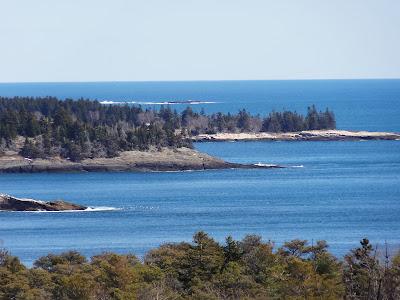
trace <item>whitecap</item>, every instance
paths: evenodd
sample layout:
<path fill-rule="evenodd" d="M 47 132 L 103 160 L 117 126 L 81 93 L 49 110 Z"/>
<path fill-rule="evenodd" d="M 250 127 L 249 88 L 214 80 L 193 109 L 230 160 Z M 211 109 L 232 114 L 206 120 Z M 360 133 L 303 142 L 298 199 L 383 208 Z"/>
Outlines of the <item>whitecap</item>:
<path fill-rule="evenodd" d="M 92 211 L 116 211 L 121 210 L 121 208 L 111 207 L 102 206 L 98 207 L 89 207 L 83 211 L 89 212 Z"/>
<path fill-rule="evenodd" d="M 277 165 L 275 164 L 270 164 L 260 163 L 261 162 L 253 164 L 256 166 L 265 167 L 274 167 Z"/>
<path fill-rule="evenodd" d="M 109 101 L 102 101 L 99 103 L 107 105 L 117 104 L 121 104 L 125 102 L 121 102 Z"/>
<path fill-rule="evenodd" d="M 0 210 L 0 212 L 22 213 L 78 213 L 91 212 L 110 211 L 116 211 L 121 210 L 121 208 L 109 207 L 89 207 L 83 210 L 72 210 L 52 211 L 41 210 L 31 211 L 14 211 Z"/>
<path fill-rule="evenodd" d="M 122 105 L 129 104 L 150 105 L 180 105 L 184 104 L 189 105 L 210 104 L 215 104 L 219 102 L 211 101 L 194 100 L 174 101 L 124 101 L 112 101 L 106 100 L 100 102 L 101 104 L 110 105 Z"/>

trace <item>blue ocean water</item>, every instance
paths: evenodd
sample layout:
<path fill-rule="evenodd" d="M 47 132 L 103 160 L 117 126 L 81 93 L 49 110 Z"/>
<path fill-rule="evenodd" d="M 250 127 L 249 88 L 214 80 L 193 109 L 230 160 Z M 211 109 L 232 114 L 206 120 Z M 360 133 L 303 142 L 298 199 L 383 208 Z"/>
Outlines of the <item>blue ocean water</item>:
<path fill-rule="evenodd" d="M 261 163 L 275 163 L 287 166 L 283 169 L 259 170 L 228 170 L 158 173 L 75 173 L 53 174 L 0 174 L 0 192 L 46 200 L 59 198 L 95 207 L 113 207 L 119 210 L 65 213 L 32 213 L 0 212 L 0 243 L 29 265 L 37 258 L 50 252 L 58 253 L 70 249 L 76 249 L 90 255 L 104 251 L 133 252 L 141 256 L 149 249 L 167 241 L 190 241 L 194 231 L 205 230 L 221 242 L 229 233 L 235 238 L 240 238 L 249 233 L 261 234 L 266 240 L 271 239 L 278 245 L 289 239 L 300 238 L 311 240 L 324 239 L 328 241 L 333 252 L 340 256 L 356 246 L 360 238 L 367 237 L 382 246 L 385 241 L 394 248 L 400 247 L 400 141 L 367 141 L 363 142 L 242 142 L 196 143 L 197 149 L 234 162 Z M 400 80 L 384 81 L 317 81 L 314 88 L 311 81 L 286 82 L 263 82 L 241 82 L 243 91 L 233 82 L 209 83 L 189 83 L 186 88 L 180 88 L 181 83 L 135 83 L 130 89 L 130 97 L 147 101 L 152 100 L 159 94 L 157 100 L 185 99 L 212 100 L 211 90 L 225 100 L 220 103 L 203 105 L 208 110 L 234 111 L 240 107 L 256 112 L 268 111 L 273 105 L 294 109 L 303 107 L 309 99 L 323 99 L 311 101 L 319 106 L 329 106 L 336 112 L 339 126 L 344 128 L 400 131 Z M 20 88 L 0 86 L 0 94 L 30 93 L 34 96 L 44 92 L 71 97 L 73 92 L 87 97 L 94 84 L 83 85 L 77 90 L 67 87 L 54 88 L 57 84 L 26 85 Z M 119 93 L 127 93 L 129 83 L 120 83 L 127 86 L 113 96 L 106 84 L 90 97 L 119 100 Z M 165 86 L 165 91 L 150 92 L 149 85 Z M 279 97 L 266 97 L 271 90 Z M 247 92 L 251 101 L 244 101 Z M 204 96 L 200 99 L 199 94 L 203 88 Z"/>

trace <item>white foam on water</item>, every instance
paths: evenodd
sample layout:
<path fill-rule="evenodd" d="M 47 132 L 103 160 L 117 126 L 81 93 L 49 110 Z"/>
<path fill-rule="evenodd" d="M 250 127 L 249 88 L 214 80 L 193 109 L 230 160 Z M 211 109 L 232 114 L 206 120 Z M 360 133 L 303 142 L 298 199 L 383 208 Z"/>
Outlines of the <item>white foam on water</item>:
<path fill-rule="evenodd" d="M 92 212 L 111 211 L 115 211 L 122 210 L 121 208 L 109 207 L 89 207 L 84 210 L 73 210 L 53 211 L 40 210 L 34 211 L 14 211 L 0 210 L 0 212 L 22 213 L 77 213 Z"/>
<path fill-rule="evenodd" d="M 165 170 L 167 171 L 159 170 L 155 170 L 149 171 L 152 173 L 175 173 L 192 172 L 200 172 L 209 170 L 213 170 L 211 169 L 186 169 L 184 170 Z"/>
<path fill-rule="evenodd" d="M 261 162 L 253 164 L 256 166 L 265 167 L 274 167 L 278 165 L 274 164 L 270 164 L 260 163 Z M 291 166 L 286 166 L 284 167 L 293 168 L 304 168 L 304 165 L 295 165 Z"/>
<path fill-rule="evenodd" d="M 108 105 L 113 104 L 121 104 L 122 102 L 108 101 L 102 101 L 99 103 Z"/>
<path fill-rule="evenodd" d="M 261 162 L 253 164 L 256 166 L 265 167 L 274 167 L 277 165 L 275 164 L 270 164 L 260 163 Z"/>
<path fill-rule="evenodd" d="M 189 105 L 210 104 L 214 104 L 219 102 L 211 101 L 206 101 L 188 100 L 186 101 L 160 101 L 156 102 L 148 101 L 125 101 L 127 102 L 119 101 L 103 101 L 99 102 L 102 104 L 109 105 L 118 105 L 131 104 L 152 105 L 180 105 L 185 104 Z"/>
<path fill-rule="evenodd" d="M 86 212 L 97 211 L 117 211 L 122 209 L 120 208 L 110 207 L 102 206 L 98 207 L 89 207 L 83 211 L 85 212 L 86 210 Z"/>

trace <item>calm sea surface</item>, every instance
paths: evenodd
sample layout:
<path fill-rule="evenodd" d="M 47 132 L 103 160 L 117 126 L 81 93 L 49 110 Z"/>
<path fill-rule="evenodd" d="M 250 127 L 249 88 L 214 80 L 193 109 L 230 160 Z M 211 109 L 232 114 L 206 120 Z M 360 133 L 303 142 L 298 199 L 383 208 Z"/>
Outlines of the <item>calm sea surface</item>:
<path fill-rule="evenodd" d="M 278 163 L 289 167 L 284 169 L 266 170 L 232 170 L 160 173 L 14 174 L 0 174 L 0 192 L 46 200 L 59 198 L 99 208 L 99 211 L 66 213 L 0 213 L 0 243 L 29 265 L 40 256 L 52 252 L 58 253 L 68 249 L 76 249 L 89 256 L 102 251 L 131 252 L 142 255 L 149 249 L 167 241 L 190 240 L 196 230 L 205 230 L 221 242 L 228 233 L 239 239 L 248 233 L 257 233 L 280 244 L 286 240 L 300 238 L 312 240 L 323 239 L 328 241 L 333 252 L 340 256 L 356 245 L 359 239 L 368 236 L 375 244 L 387 242 L 394 247 L 400 246 L 400 141 L 367 141 L 363 142 L 264 142 L 198 143 L 195 148 L 234 162 Z M 181 100 L 211 101 L 216 103 L 194 105 L 197 109 L 204 107 L 207 112 L 223 110 L 234 112 L 243 107 L 254 113 L 265 113 L 273 109 L 295 109 L 303 113 L 306 106 L 314 103 L 321 108 L 328 106 L 336 112 L 339 128 L 400 131 L 400 80 L 362 80 L 358 81 L 274 81 L 134 83 L 20 84 L 0 84 L 0 96 L 27 95 L 33 96 L 54 95 L 64 98 L 81 96 L 99 100 L 153 102 Z M 177 110 L 183 109 L 187 105 L 173 105 Z M 113 207 L 117 210 L 101 210 Z"/>

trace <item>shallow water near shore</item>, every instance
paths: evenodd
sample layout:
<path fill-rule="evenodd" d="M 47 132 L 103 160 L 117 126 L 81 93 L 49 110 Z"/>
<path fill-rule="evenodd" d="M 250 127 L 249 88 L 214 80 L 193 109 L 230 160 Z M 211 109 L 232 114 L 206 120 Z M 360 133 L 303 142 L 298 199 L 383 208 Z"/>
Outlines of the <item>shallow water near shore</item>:
<path fill-rule="evenodd" d="M 382 245 L 386 241 L 392 247 L 399 247 L 400 226 L 399 222 L 400 208 L 400 141 L 368 141 L 364 142 L 270 142 L 200 143 L 195 146 L 200 150 L 235 162 L 276 163 L 289 167 L 284 169 L 203 171 L 174 173 L 94 173 L 48 174 L 3 174 L 0 178 L 2 191 L 13 195 L 48 200 L 62 197 L 69 201 L 96 207 L 113 207 L 121 210 L 66 213 L 0 213 L 0 235 L 3 245 L 29 265 L 40 256 L 48 253 L 76 249 L 89 256 L 103 251 L 133 252 L 141 256 L 151 248 L 168 241 L 190 241 L 193 233 L 198 230 L 205 230 L 221 242 L 228 233 L 239 239 L 249 233 L 261 234 L 264 238 L 273 240 L 279 245 L 286 240 L 300 237 L 308 240 L 326 239 L 336 255 L 340 256 L 356 245 L 360 239 L 367 236 L 374 242 Z"/>
<path fill-rule="evenodd" d="M 4 174 L 0 174 L 0 192 L 16 196 L 47 200 L 62 199 L 96 208 L 92 211 L 47 213 L 0 212 L 0 247 L 5 247 L 29 266 L 40 256 L 75 249 L 89 256 L 103 251 L 132 252 L 142 256 L 150 249 L 164 242 L 190 241 L 194 231 L 205 230 L 221 242 L 229 234 L 238 239 L 249 233 L 261 234 L 265 240 L 272 239 L 278 246 L 288 239 L 299 238 L 311 240 L 326 239 L 335 255 L 341 256 L 357 245 L 360 238 L 367 237 L 382 246 L 385 241 L 393 248 L 400 247 L 400 141 L 326 142 L 261 142 L 236 142 L 196 143 L 197 149 L 233 162 L 284 165 L 284 169 L 225 170 L 184 172 L 118 173 Z M 274 109 L 296 109 L 302 113 L 307 105 L 314 103 L 321 108 L 328 106 L 335 111 L 339 128 L 378 131 L 400 131 L 400 80 L 318 81 L 146 83 L 0 84 L 0 95 L 54 95 L 62 97 L 85 97 L 114 100 L 125 98 L 147 101 L 174 100 L 214 100 L 219 103 L 204 104 L 206 111 L 236 111 L 243 107 L 254 113 L 263 113 Z M 182 110 L 187 104 L 177 104 L 172 106 Z M 203 105 L 195 105 L 197 110 Z"/>

